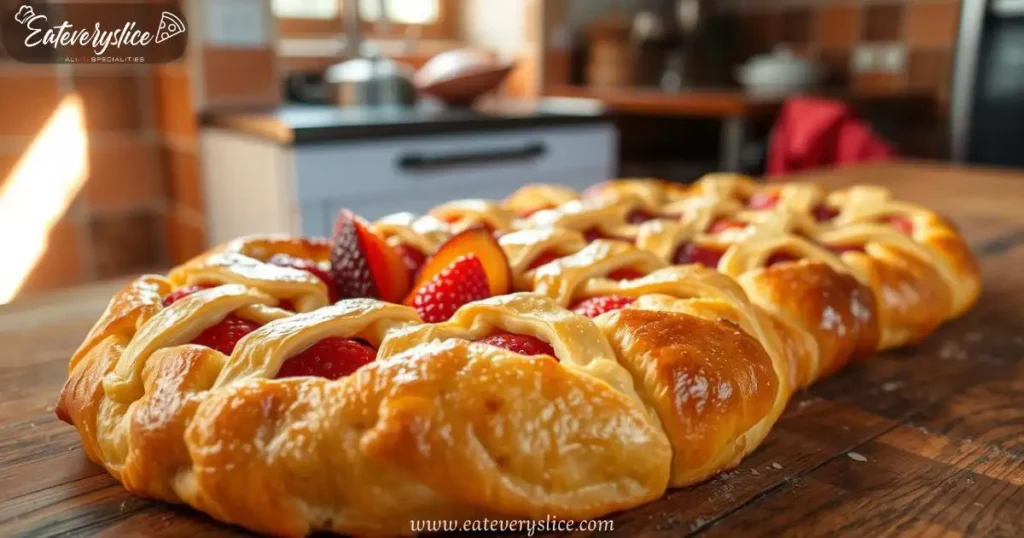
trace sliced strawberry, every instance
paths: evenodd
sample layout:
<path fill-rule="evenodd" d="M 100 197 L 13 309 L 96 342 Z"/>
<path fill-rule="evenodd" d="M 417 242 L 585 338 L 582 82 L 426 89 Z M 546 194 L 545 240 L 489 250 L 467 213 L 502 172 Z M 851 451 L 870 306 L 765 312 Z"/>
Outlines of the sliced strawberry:
<path fill-rule="evenodd" d="M 816 221 L 823 222 L 831 220 L 838 216 L 840 212 L 838 209 L 824 204 L 818 204 L 812 208 L 812 212 Z"/>
<path fill-rule="evenodd" d="M 408 270 L 398 253 L 382 238 L 373 233 L 363 220 L 347 209 L 339 211 L 332 238 L 331 259 L 331 270 L 332 280 L 340 298 L 351 298 L 370 297 L 392 302 L 399 302 L 408 290 L 409 284 Z"/>
<path fill-rule="evenodd" d="M 182 299 L 199 291 L 213 287 L 213 285 L 189 285 L 175 290 L 163 298 L 162 302 L 163 306 L 167 307 Z"/>
<path fill-rule="evenodd" d="M 502 332 L 495 332 L 478 342 L 513 351 L 521 355 L 533 356 L 536 355 L 544 355 L 555 356 L 553 348 L 547 343 L 539 339 L 532 336 Z"/>
<path fill-rule="evenodd" d="M 511 271 L 506 254 L 494 237 L 483 227 L 474 227 L 466 230 L 448 239 L 424 264 L 420 270 L 414 289 L 421 289 L 425 283 L 434 278 L 442 271 L 449 267 L 456 259 L 472 254 L 483 266 L 487 279 L 490 297 L 510 293 L 512 280 Z"/>
<path fill-rule="evenodd" d="M 905 235 L 913 235 L 913 224 L 909 218 L 902 216 L 891 216 L 883 219 L 883 222 L 893 227 Z"/>
<path fill-rule="evenodd" d="M 405 303 L 415 308 L 425 322 L 436 323 L 448 320 L 458 308 L 465 304 L 491 296 L 487 275 L 479 258 L 474 254 L 468 254 L 458 258 L 428 281 L 414 290 Z"/>
<path fill-rule="evenodd" d="M 746 207 L 756 210 L 764 210 L 774 208 L 778 203 L 781 196 L 781 192 L 777 190 L 770 190 L 766 191 L 760 191 L 754 194 L 746 203 Z"/>
<path fill-rule="evenodd" d="M 543 252 L 534 259 L 528 266 L 528 270 L 534 269 L 541 266 L 551 262 L 561 257 L 554 251 L 549 250 Z"/>
<path fill-rule="evenodd" d="M 347 376 L 355 372 L 358 368 L 375 360 L 377 351 L 371 347 L 357 340 L 331 337 L 323 339 L 300 353 L 285 361 L 275 377 L 280 378 L 307 376 L 321 377 L 333 380 Z"/>
<path fill-rule="evenodd" d="M 316 261 L 294 257 L 286 254 L 276 254 L 268 260 L 270 264 L 283 267 L 288 267 L 309 272 L 322 281 L 327 286 L 331 303 L 337 302 L 339 298 L 334 286 L 332 277 L 329 271 L 321 267 Z"/>
<path fill-rule="evenodd" d="M 633 303 L 635 299 L 630 297 L 620 296 L 601 296 L 582 300 L 576 303 L 569 308 L 576 313 L 592 318 L 595 318 L 604 313 L 621 309 L 626 307 Z"/>
<path fill-rule="evenodd" d="M 226 355 L 230 355 L 239 341 L 248 334 L 259 328 L 258 324 L 233 315 L 228 315 L 224 320 L 204 331 L 191 342 L 195 344 L 205 346 L 216 350 Z"/>
<path fill-rule="evenodd" d="M 720 218 L 712 222 L 707 229 L 707 233 L 712 234 L 717 234 L 729 229 L 741 229 L 747 227 L 747 223 L 741 221 L 725 218 Z"/>
<path fill-rule="evenodd" d="M 627 268 L 629 267 L 615 270 L 607 275 L 607 278 L 614 280 L 631 280 L 641 278 L 646 275 L 644 273 L 633 268 Z"/>
<path fill-rule="evenodd" d="M 700 264 L 710 268 L 716 268 L 724 255 L 723 251 L 688 243 L 681 246 L 677 249 L 673 259 L 673 263 L 681 265 L 690 264 Z"/>
<path fill-rule="evenodd" d="M 414 281 L 420 269 L 426 260 L 427 256 L 417 248 L 402 244 L 396 249 L 402 261 L 409 273 L 410 278 L 410 282 Z"/>

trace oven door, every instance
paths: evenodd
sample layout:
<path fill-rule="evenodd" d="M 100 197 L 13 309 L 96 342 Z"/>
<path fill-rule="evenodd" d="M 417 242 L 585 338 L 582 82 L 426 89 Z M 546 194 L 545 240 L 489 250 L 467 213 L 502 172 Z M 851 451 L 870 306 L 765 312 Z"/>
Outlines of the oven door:
<path fill-rule="evenodd" d="M 988 2 L 964 2 L 957 53 L 951 114 L 952 151 L 955 161 L 1024 167 L 1024 0 L 992 0 Z"/>

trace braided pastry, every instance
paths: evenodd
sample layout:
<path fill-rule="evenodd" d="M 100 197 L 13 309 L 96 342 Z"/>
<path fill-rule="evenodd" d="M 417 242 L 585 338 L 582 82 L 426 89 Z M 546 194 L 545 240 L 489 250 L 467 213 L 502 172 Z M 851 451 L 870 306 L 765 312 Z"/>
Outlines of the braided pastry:
<path fill-rule="evenodd" d="M 468 201 L 447 204 L 422 217 L 402 213 L 370 224 L 342 211 L 333 239 L 250 237 L 227 243 L 161 276 L 143 276 L 119 291 L 69 363 L 69 377 L 56 408 L 59 417 L 78 428 L 87 456 L 137 494 L 192 506 L 222 520 L 272 534 L 301 535 L 320 530 L 357 534 L 409 533 L 411 520 L 493 518 L 593 518 L 655 500 L 668 488 L 693 484 L 734 466 L 762 442 L 794 391 L 880 349 L 912 342 L 971 306 L 981 288 L 974 259 L 952 227 L 932 212 L 894 199 L 883 189 L 863 187 L 829 193 L 814 185 L 761 186 L 738 176 L 713 176 L 688 188 L 650 180 L 618 180 L 578 194 L 558 186 L 533 185 L 500 202 Z"/>

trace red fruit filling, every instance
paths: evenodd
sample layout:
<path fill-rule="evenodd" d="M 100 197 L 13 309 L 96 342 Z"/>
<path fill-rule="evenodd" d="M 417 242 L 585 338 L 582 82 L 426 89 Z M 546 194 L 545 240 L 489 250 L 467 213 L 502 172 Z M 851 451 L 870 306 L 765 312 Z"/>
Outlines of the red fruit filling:
<path fill-rule="evenodd" d="M 707 233 L 712 234 L 717 234 L 729 229 L 741 229 L 747 227 L 747 223 L 726 218 L 720 218 L 712 222 L 707 229 Z"/>
<path fill-rule="evenodd" d="M 812 208 L 813 215 L 816 221 L 823 222 L 831 220 L 839 215 L 840 211 L 836 208 L 822 204 L 818 204 Z"/>
<path fill-rule="evenodd" d="M 239 340 L 259 327 L 257 323 L 229 314 L 223 321 L 207 329 L 194 339 L 191 343 L 208 347 L 227 355 L 231 354 Z"/>
<path fill-rule="evenodd" d="M 882 222 L 893 227 L 905 235 L 913 235 L 913 225 L 910 219 L 900 216 L 891 216 L 883 219 Z"/>
<path fill-rule="evenodd" d="M 309 272 L 318 278 L 327 286 L 331 303 L 337 302 L 339 298 L 333 284 L 333 279 L 329 271 L 321 268 L 317 262 L 307 259 L 298 258 L 285 254 L 276 254 L 266 261 L 273 265 L 292 268 Z M 286 302 L 282 300 L 282 305 Z M 291 307 L 290 310 L 295 310 Z"/>
<path fill-rule="evenodd" d="M 633 303 L 635 299 L 630 297 L 620 296 L 602 296 L 582 300 L 570 306 L 570 309 L 576 313 L 592 318 L 599 316 L 604 313 L 621 309 L 626 307 Z"/>
<path fill-rule="evenodd" d="M 776 252 L 769 256 L 765 263 L 765 267 L 770 267 L 777 264 L 781 263 L 794 261 L 798 259 L 798 258 L 788 253 L 779 251 L 780 252 Z"/>
<path fill-rule="evenodd" d="M 543 252 L 535 258 L 528 266 L 528 270 L 535 269 L 550 262 L 562 257 L 554 251 L 549 251 Z"/>
<path fill-rule="evenodd" d="M 278 372 L 276 378 L 307 376 L 321 377 L 333 380 L 347 376 L 355 372 L 358 368 L 375 360 L 376 356 L 376 350 L 365 343 L 357 340 L 331 337 L 323 339 L 300 353 L 285 361 Z"/>
<path fill-rule="evenodd" d="M 486 298 L 491 296 L 487 274 L 480 259 L 473 253 L 457 258 L 434 277 L 419 287 L 407 301 L 409 305 L 415 308 L 425 322 L 436 323 L 448 320 L 458 308 L 468 303 Z"/>
<path fill-rule="evenodd" d="M 631 280 L 641 278 L 646 275 L 644 273 L 633 268 L 620 268 L 608 274 L 607 277 L 612 280 Z"/>
<path fill-rule="evenodd" d="M 746 207 L 756 210 L 764 210 L 774 208 L 779 202 L 781 195 L 780 191 L 774 190 L 769 191 L 761 191 L 754 194 L 746 203 Z"/>
<path fill-rule="evenodd" d="M 678 248 L 673 258 L 673 263 L 678 265 L 693 264 L 700 264 L 710 268 L 716 268 L 724 255 L 724 251 L 688 243 L 683 245 Z"/>
<path fill-rule="evenodd" d="M 409 274 L 410 282 L 414 281 L 420 269 L 426 260 L 426 255 L 414 247 L 406 245 L 401 245 L 396 249 Z"/>
<path fill-rule="evenodd" d="M 554 357 L 554 352 L 552 347 L 547 343 L 539 339 L 532 336 L 502 332 L 496 332 L 478 341 L 479 342 L 512 351 L 519 354 L 531 356 L 538 355 L 548 355 Z"/>
<path fill-rule="evenodd" d="M 189 285 L 175 290 L 163 298 L 162 302 L 163 306 L 167 307 L 171 305 L 185 297 L 202 290 L 214 287 L 213 285 Z"/>
<path fill-rule="evenodd" d="M 630 224 L 636 225 L 656 218 L 655 216 L 650 214 L 646 212 L 641 209 L 637 208 L 632 210 L 628 213 L 626 217 L 626 221 Z"/>

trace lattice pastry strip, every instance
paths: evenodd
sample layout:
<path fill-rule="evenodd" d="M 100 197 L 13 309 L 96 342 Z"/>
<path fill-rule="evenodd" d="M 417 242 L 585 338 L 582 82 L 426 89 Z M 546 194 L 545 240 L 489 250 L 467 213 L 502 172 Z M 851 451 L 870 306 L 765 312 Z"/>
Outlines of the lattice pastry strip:
<path fill-rule="evenodd" d="M 73 358 L 57 413 L 80 430 L 87 453 L 134 492 L 195 506 L 217 518 L 273 534 L 302 534 L 321 529 L 360 534 L 408 533 L 408 520 L 492 517 L 592 518 L 656 499 L 666 488 L 691 484 L 735 465 L 761 442 L 795 390 L 878 348 L 916 339 L 977 297 L 977 283 L 956 284 L 977 273 L 972 257 L 952 228 L 928 210 L 892 201 L 885 191 L 851 189 L 830 194 L 810 184 L 764 190 L 740 176 L 716 176 L 685 188 L 652 181 L 618 181 L 590 190 L 579 199 L 566 189 L 535 186 L 511 196 L 502 207 L 492 202 L 455 202 L 426 217 L 400 216 L 378 221 L 373 229 L 390 244 L 430 254 L 465 227 L 485 226 L 498 234 L 516 288 L 534 291 L 468 303 L 444 323 L 423 324 L 412 308 L 363 298 L 333 305 L 319 268 L 329 257 L 327 241 L 251 236 L 216 249 L 161 277 L 144 277 L 121 291 Z M 376 360 L 337 380 L 309 377 L 276 379 L 284 364 L 302 352 L 332 337 L 376 349 Z M 188 342 L 229 315 L 261 326 L 239 340 L 230 355 Z M 686 244 L 721 249 L 716 271 L 695 265 L 672 265 Z M 497 334 L 536 339 L 551 348 L 540 354 L 508 351 L 490 341 Z M 591 320 L 567 310 L 605 297 L 620 301 Z M 879 223 L 895 217 L 910 220 L 909 235 Z M 710 230 L 720 218 L 737 220 L 744 229 Z M 164 307 L 162 302 L 181 289 L 193 292 Z M 593 239 L 609 232 L 638 243 Z M 566 228 L 532 229 L 544 223 Z"/>

